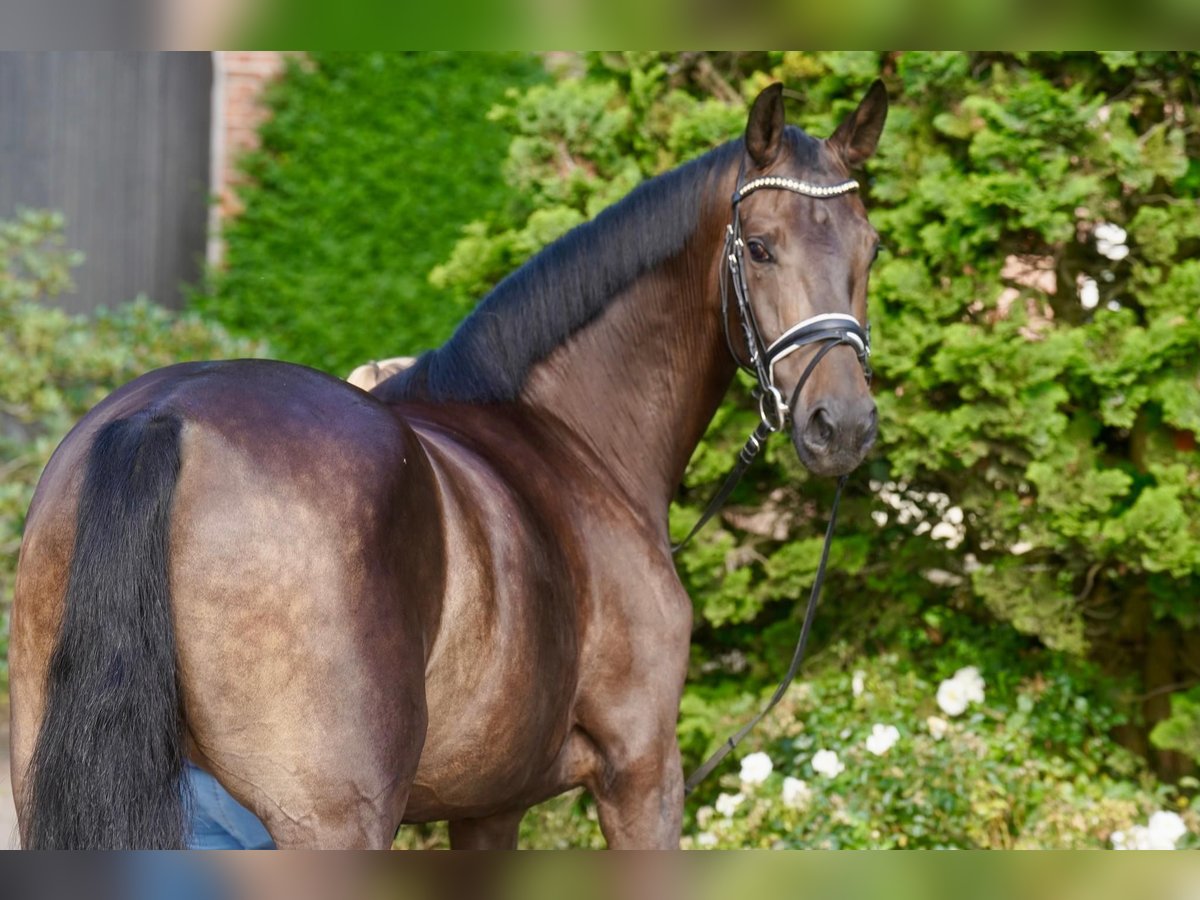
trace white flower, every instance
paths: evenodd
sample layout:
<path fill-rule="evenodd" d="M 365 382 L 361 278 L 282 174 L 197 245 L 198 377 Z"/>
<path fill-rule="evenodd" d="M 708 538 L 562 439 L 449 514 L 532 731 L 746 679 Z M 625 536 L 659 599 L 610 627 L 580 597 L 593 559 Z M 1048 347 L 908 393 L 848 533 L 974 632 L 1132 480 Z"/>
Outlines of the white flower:
<path fill-rule="evenodd" d="M 766 780 L 773 770 L 773 764 L 769 756 L 763 752 L 757 752 L 749 755 L 742 760 L 740 779 L 744 784 L 753 785 L 760 784 Z"/>
<path fill-rule="evenodd" d="M 955 549 L 962 541 L 965 535 L 965 530 L 960 526 L 947 521 L 942 521 L 935 525 L 930 532 L 930 537 L 935 540 L 941 540 L 945 541 L 949 549 Z"/>
<path fill-rule="evenodd" d="M 1143 826 L 1134 826 L 1128 833 L 1122 830 L 1115 831 L 1111 834 L 1110 838 L 1112 845 L 1115 850 L 1125 850 L 1146 849 L 1136 845 L 1142 836 L 1138 832 L 1147 832 Z"/>
<path fill-rule="evenodd" d="M 717 812 L 729 819 L 745 799 L 743 794 L 739 793 L 731 795 L 721 792 L 714 805 Z"/>
<path fill-rule="evenodd" d="M 706 805 L 699 808 L 696 813 L 696 822 L 699 827 L 703 829 L 708 827 L 714 813 L 713 806 Z"/>
<path fill-rule="evenodd" d="M 1179 839 L 1189 831 L 1179 814 L 1168 811 L 1158 811 L 1151 815 L 1147 825 L 1135 825 L 1126 831 L 1114 831 L 1110 838 L 1113 848 L 1120 850 L 1174 850 Z"/>
<path fill-rule="evenodd" d="M 964 685 L 952 678 L 943 681 L 939 686 L 936 696 L 936 701 L 940 709 L 949 716 L 954 717 L 962 714 L 966 709 L 969 703 Z"/>
<path fill-rule="evenodd" d="M 834 778 L 844 770 L 844 766 L 835 751 L 823 749 L 815 753 L 811 760 L 811 765 L 814 771 L 829 778 Z"/>
<path fill-rule="evenodd" d="M 1114 849 L 1119 850 L 1151 850 L 1174 849 L 1174 843 L 1162 847 L 1148 827 L 1140 825 L 1135 825 L 1130 828 L 1128 832 L 1117 831 L 1112 834 L 1111 839 Z"/>
<path fill-rule="evenodd" d="M 891 725 L 875 724 L 872 729 L 872 734 L 866 739 L 866 747 L 868 751 L 877 756 L 881 756 L 888 752 L 899 739 L 900 735 L 898 729 Z"/>
<path fill-rule="evenodd" d="M 1029 552 L 1033 549 L 1033 544 L 1026 541 L 1020 541 L 1009 546 L 1009 551 L 1014 555 L 1022 555 Z"/>
<path fill-rule="evenodd" d="M 858 697 L 864 693 L 865 687 L 865 673 L 860 670 L 856 670 L 853 674 L 851 684 L 853 696 Z"/>
<path fill-rule="evenodd" d="M 985 683 L 976 666 L 962 667 L 950 678 L 940 684 L 937 693 L 937 703 L 943 712 L 952 717 L 962 714 L 970 703 L 983 703 Z"/>
<path fill-rule="evenodd" d="M 954 525 L 959 525 L 963 523 L 964 519 L 963 509 L 957 506 L 953 506 L 947 510 L 944 517 L 944 521 L 948 522 Z"/>
<path fill-rule="evenodd" d="M 1187 828 L 1182 818 L 1176 813 L 1169 811 L 1160 811 L 1152 814 L 1148 822 L 1148 829 L 1157 841 L 1170 844 L 1170 849 L 1173 849 L 1177 841 L 1187 833 Z"/>
<path fill-rule="evenodd" d="M 932 737 L 936 740 L 941 740 L 947 732 L 950 724 L 945 720 L 937 716 L 929 716 L 926 720 L 927 727 Z"/>
<path fill-rule="evenodd" d="M 709 848 L 714 847 L 717 843 L 717 836 L 709 832 L 702 832 L 696 836 L 696 843 L 698 847 Z"/>
<path fill-rule="evenodd" d="M 1094 279 L 1085 276 L 1080 279 L 1079 286 L 1079 296 L 1081 304 L 1084 309 L 1090 310 L 1096 308 L 1099 302 L 1099 295 L 1098 284 Z"/>
<path fill-rule="evenodd" d="M 785 806 L 792 808 L 800 808 L 806 806 L 811 799 L 812 792 L 805 781 L 789 776 L 784 779 L 782 794 L 782 800 Z"/>
<path fill-rule="evenodd" d="M 1117 245 L 1125 244 L 1127 237 L 1127 232 L 1121 227 L 1111 223 L 1101 222 L 1094 227 L 1093 234 L 1097 241 Z"/>
<path fill-rule="evenodd" d="M 1118 261 L 1125 258 L 1129 253 L 1129 246 L 1122 244 L 1113 244 L 1102 241 L 1097 241 L 1097 248 L 1100 253 L 1107 258 L 1114 261 Z"/>
<path fill-rule="evenodd" d="M 974 703 L 984 703 L 984 695 L 985 683 L 977 667 L 970 666 L 959 669 L 953 677 L 963 684 L 968 701 Z"/>

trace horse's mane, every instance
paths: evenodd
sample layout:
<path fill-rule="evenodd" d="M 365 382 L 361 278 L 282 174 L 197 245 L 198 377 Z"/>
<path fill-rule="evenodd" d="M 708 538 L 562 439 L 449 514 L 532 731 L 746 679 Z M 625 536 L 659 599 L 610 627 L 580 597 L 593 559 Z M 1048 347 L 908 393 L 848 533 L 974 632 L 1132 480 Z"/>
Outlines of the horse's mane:
<path fill-rule="evenodd" d="M 736 139 L 640 185 L 622 200 L 559 238 L 501 281 L 470 314 L 442 347 L 424 354 L 411 368 L 397 373 L 375 388 L 374 393 L 386 402 L 413 399 L 483 403 L 510 401 L 517 397 L 531 368 L 603 312 L 610 300 L 643 275 L 680 252 L 695 229 L 713 177 L 740 159 L 743 143 Z"/>

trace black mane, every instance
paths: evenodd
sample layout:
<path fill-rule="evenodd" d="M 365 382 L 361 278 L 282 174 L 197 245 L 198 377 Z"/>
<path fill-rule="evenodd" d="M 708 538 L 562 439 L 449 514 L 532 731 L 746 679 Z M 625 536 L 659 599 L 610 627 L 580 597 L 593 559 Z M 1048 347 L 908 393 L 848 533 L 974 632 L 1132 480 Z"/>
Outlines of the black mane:
<path fill-rule="evenodd" d="M 742 140 L 732 141 L 640 185 L 622 200 L 546 247 L 496 286 L 439 349 L 426 353 L 411 367 L 382 382 L 373 392 L 386 402 L 413 399 L 482 403 L 511 401 L 517 397 L 531 368 L 603 312 L 610 300 L 638 278 L 681 251 L 695 229 L 713 175 L 731 165 L 742 153 Z"/>

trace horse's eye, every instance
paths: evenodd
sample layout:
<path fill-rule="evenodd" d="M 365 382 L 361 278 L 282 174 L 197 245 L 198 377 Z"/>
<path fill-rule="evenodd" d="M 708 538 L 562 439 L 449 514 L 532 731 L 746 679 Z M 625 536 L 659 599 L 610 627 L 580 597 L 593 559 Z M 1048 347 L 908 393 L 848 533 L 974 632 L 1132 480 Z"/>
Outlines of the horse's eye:
<path fill-rule="evenodd" d="M 772 257 L 770 253 L 761 241 L 756 239 L 751 239 L 746 243 L 752 259 L 757 262 L 762 263 L 770 261 Z"/>
<path fill-rule="evenodd" d="M 874 263 L 878 258 L 883 248 L 881 242 L 877 241 L 874 246 L 871 262 Z"/>

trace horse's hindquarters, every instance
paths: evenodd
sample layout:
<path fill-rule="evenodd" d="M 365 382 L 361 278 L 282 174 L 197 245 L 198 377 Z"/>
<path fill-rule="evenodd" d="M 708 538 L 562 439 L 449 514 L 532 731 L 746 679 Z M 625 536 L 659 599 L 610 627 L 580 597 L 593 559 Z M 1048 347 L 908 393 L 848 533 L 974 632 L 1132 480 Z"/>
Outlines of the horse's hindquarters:
<path fill-rule="evenodd" d="M 439 531 L 408 527 L 405 542 L 394 539 L 401 519 L 413 523 L 425 513 L 436 522 L 436 499 L 421 448 L 387 410 L 360 393 L 310 370 L 270 363 L 237 363 L 183 371 L 140 393 L 140 408 L 169 409 L 182 419 L 182 461 L 170 519 L 170 581 L 190 754 L 263 819 L 280 846 L 386 846 L 400 817 L 425 730 L 423 622 L 435 616 L 443 568 Z M 55 633 L 78 483 L 78 463 L 96 426 L 131 411 L 120 402 L 101 405 L 64 445 L 38 493 L 45 498 L 27 536 L 13 634 L 14 766 L 22 768 L 39 719 L 45 658 Z"/>

